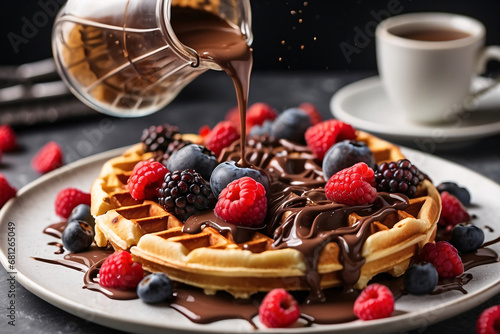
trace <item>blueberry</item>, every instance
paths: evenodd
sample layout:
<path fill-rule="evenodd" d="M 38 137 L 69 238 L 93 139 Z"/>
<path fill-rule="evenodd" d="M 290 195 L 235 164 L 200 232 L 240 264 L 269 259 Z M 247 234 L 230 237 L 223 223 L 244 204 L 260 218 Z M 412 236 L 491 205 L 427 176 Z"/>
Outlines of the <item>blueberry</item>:
<path fill-rule="evenodd" d="M 269 191 L 269 181 L 267 177 L 264 172 L 255 169 L 244 167 L 240 167 L 236 165 L 236 162 L 232 161 L 226 161 L 218 165 L 214 170 L 210 178 L 210 186 L 214 195 L 217 199 L 222 190 L 231 182 L 242 177 L 247 176 L 252 178 L 263 185 L 267 194 Z"/>
<path fill-rule="evenodd" d="M 365 143 L 352 140 L 344 140 L 333 145 L 327 152 L 323 160 L 322 167 L 325 179 L 325 180 L 329 180 L 332 175 L 343 169 L 350 167 L 359 162 L 365 162 L 369 167 L 374 168 L 376 164 L 374 157 L 370 149 Z"/>
<path fill-rule="evenodd" d="M 249 135 L 250 137 L 254 137 L 264 135 L 271 135 L 272 127 L 274 122 L 270 120 L 266 120 L 262 125 L 254 125 L 251 129 Z"/>
<path fill-rule="evenodd" d="M 466 253 L 473 252 L 480 248 L 484 241 L 484 234 L 483 230 L 474 225 L 470 224 L 459 224 L 454 226 L 452 230 L 452 234 L 450 242 L 458 251 L 462 253 Z"/>
<path fill-rule="evenodd" d="M 417 295 L 421 295 L 429 293 L 433 291 L 437 284 L 438 280 L 438 275 L 437 271 L 434 266 L 430 263 L 416 263 L 409 267 L 405 274 L 403 279 L 405 288 L 409 293 Z"/>
<path fill-rule="evenodd" d="M 87 222 L 91 227 L 93 229 L 95 226 L 95 220 L 90 211 L 90 206 L 85 204 L 78 204 L 72 211 L 70 215 L 67 220 L 67 222 L 69 222 L 73 220 L 78 220 Z"/>
<path fill-rule="evenodd" d="M 271 134 L 274 138 L 279 139 L 286 139 L 293 142 L 298 143 L 304 143 L 305 141 L 304 135 L 307 129 L 312 125 L 309 117 L 303 110 L 296 108 L 291 108 L 282 112 L 274 121 L 272 125 Z"/>
<path fill-rule="evenodd" d="M 64 230 L 62 236 L 62 240 L 64 248 L 70 251 L 74 252 L 78 252 L 86 250 L 92 243 L 94 238 L 94 231 L 87 222 L 79 220 L 73 220 L 69 221 Z"/>
<path fill-rule="evenodd" d="M 172 296 L 173 292 L 173 288 L 172 283 L 168 276 L 163 273 L 153 273 L 143 278 L 137 287 L 137 294 L 141 300 L 147 303 L 156 303 L 164 301 L 168 299 Z"/>
<path fill-rule="evenodd" d="M 190 144 L 173 153 L 167 162 L 167 169 L 172 172 L 178 170 L 192 169 L 199 173 L 205 180 L 209 180 L 212 172 L 218 163 L 217 159 L 212 151 L 201 145 L 194 144 Z"/>
<path fill-rule="evenodd" d="M 447 181 L 449 182 L 443 182 L 437 186 L 437 188 L 440 193 L 446 191 L 452 195 L 453 195 L 459 199 L 461 203 L 465 206 L 469 206 L 470 205 L 471 197 L 469 192 L 465 187 L 461 187 L 457 184 L 455 182 L 451 182 Z"/>

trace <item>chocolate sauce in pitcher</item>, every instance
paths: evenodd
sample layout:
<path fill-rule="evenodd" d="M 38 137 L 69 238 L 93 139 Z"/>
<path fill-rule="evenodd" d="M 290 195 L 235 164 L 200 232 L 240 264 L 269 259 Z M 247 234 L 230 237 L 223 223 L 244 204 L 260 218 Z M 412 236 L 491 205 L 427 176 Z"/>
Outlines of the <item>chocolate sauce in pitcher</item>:
<path fill-rule="evenodd" d="M 226 20 L 208 12 L 185 7 L 172 6 L 171 10 L 173 15 L 170 22 L 178 39 L 185 45 L 195 50 L 200 58 L 207 61 L 215 63 L 231 77 L 235 88 L 240 116 L 241 142 L 241 160 L 237 163 L 243 167 L 248 167 L 249 165 L 245 158 L 246 126 L 246 113 L 248 97 L 250 76 L 253 63 L 252 52 L 239 28 L 233 25 Z"/>

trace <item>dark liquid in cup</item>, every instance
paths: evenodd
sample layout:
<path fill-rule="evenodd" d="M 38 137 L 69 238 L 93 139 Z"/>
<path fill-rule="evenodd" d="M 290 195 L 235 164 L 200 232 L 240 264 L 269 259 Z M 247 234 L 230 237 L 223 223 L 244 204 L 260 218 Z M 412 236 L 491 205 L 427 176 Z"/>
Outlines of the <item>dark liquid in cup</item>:
<path fill-rule="evenodd" d="M 437 28 L 430 28 L 428 29 L 422 29 L 398 33 L 396 35 L 403 38 L 422 41 L 448 41 L 460 39 L 472 36 L 468 33 L 463 31 L 451 29 Z"/>

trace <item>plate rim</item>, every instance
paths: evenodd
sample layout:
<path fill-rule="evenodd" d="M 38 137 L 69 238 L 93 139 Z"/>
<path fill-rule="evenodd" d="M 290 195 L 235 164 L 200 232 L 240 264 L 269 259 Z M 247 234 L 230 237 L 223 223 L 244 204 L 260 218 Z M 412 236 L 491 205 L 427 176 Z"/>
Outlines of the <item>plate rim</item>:
<path fill-rule="evenodd" d="M 395 330 L 410 330 L 418 327 L 418 323 L 411 326 L 411 318 L 424 315 L 439 309 L 449 309 L 450 304 L 454 306 L 453 312 L 447 310 L 426 323 L 429 325 L 452 317 L 471 309 L 500 292 L 500 277 L 482 287 L 471 295 L 463 296 L 435 306 L 418 311 L 383 319 L 374 320 L 360 329 L 358 321 L 334 325 L 326 325 L 315 327 L 280 329 L 271 331 L 275 333 L 324 333 L 338 330 L 343 332 L 350 333 L 365 331 L 369 331 L 373 333 L 384 332 L 389 324 Z M 32 293 L 58 308 L 76 316 L 89 320 L 84 316 L 91 316 L 91 321 L 101 325 L 127 331 L 136 330 L 146 333 L 154 332 L 158 330 L 183 333 L 193 332 L 204 333 L 225 332 L 230 333 L 235 332 L 229 329 L 228 331 L 208 327 L 184 328 L 171 323 L 169 327 L 146 325 L 150 327 L 144 328 L 144 322 L 132 319 L 124 319 L 118 315 L 108 314 L 101 314 L 87 310 L 81 304 L 77 304 L 69 298 L 41 286 L 23 272 L 16 269 L 16 280 Z M 89 165 L 114 157 L 123 153 L 129 146 L 114 149 L 78 160 L 42 176 L 21 188 L 18 193 L 18 199 L 32 189 L 52 180 L 53 178 L 78 168 L 84 168 Z M 400 147 L 405 155 L 414 154 L 423 155 L 423 157 L 431 157 L 439 162 L 444 162 L 469 173 L 474 174 L 485 182 L 490 182 L 500 188 L 499 184 L 488 178 L 468 168 L 456 163 L 430 154 L 405 147 Z M 5 217 L 15 205 L 16 200 L 11 198 L 0 211 L 0 227 L 2 230 L 9 220 Z M 0 248 L 0 261 L 7 272 L 9 272 L 5 250 Z M 259 328 L 255 333 L 266 332 L 270 330 Z M 180 313 L 178 317 L 184 317 Z"/>
<path fill-rule="evenodd" d="M 347 99 L 353 96 L 361 95 L 368 91 L 378 89 L 383 89 L 380 76 L 374 75 L 351 83 L 342 87 L 331 97 L 329 105 L 331 114 L 335 117 L 365 131 L 378 135 L 391 138 L 407 140 L 412 139 L 422 139 L 431 138 L 436 136 L 445 137 L 448 143 L 457 142 L 461 142 L 469 140 L 482 138 L 500 133 L 500 114 L 499 120 L 495 122 L 463 127 L 450 127 L 428 126 L 420 124 L 413 128 L 406 127 L 402 128 L 386 126 L 382 124 L 360 118 L 353 115 L 346 110 L 343 105 Z M 491 79 L 483 77 L 475 77 L 474 80 L 491 80 Z"/>

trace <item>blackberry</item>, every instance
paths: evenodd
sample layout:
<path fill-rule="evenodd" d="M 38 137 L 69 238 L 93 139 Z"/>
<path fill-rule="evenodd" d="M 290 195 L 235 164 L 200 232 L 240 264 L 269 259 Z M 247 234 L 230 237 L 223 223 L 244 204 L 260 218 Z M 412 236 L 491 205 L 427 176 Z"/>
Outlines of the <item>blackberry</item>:
<path fill-rule="evenodd" d="M 159 190 L 159 204 L 163 206 L 166 210 L 174 214 L 179 219 L 184 221 L 190 216 L 203 210 L 215 207 L 216 199 L 213 194 L 209 184 L 200 174 L 191 169 L 177 170 L 166 174 L 162 185 Z"/>
<path fill-rule="evenodd" d="M 180 139 L 174 139 L 173 141 L 169 143 L 165 151 L 159 152 L 160 153 L 156 156 L 155 160 L 161 163 L 162 163 L 166 168 L 168 159 L 170 158 L 172 154 L 184 147 L 191 144 L 191 142 Z"/>
<path fill-rule="evenodd" d="M 397 162 L 383 163 L 378 166 L 375 171 L 375 177 L 378 191 L 382 191 L 394 193 L 401 193 L 411 197 L 415 195 L 417 191 L 417 185 L 426 178 L 423 173 L 407 159 L 402 159 Z"/>
<path fill-rule="evenodd" d="M 155 126 L 151 126 L 148 128 L 144 129 L 141 138 L 141 142 L 143 142 L 145 152 L 166 151 L 169 144 L 174 140 L 180 135 L 178 126 L 176 126 L 165 123 L 166 124 Z"/>

